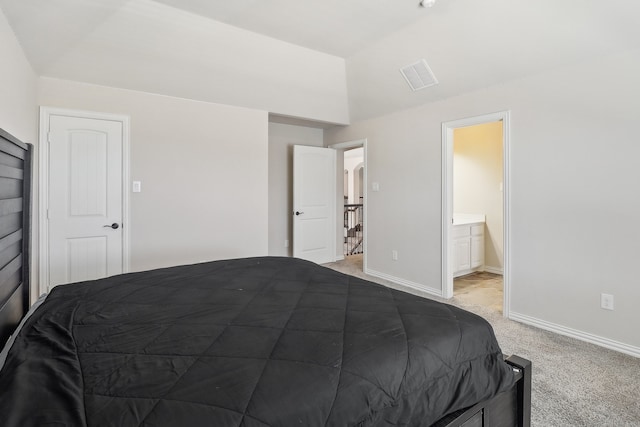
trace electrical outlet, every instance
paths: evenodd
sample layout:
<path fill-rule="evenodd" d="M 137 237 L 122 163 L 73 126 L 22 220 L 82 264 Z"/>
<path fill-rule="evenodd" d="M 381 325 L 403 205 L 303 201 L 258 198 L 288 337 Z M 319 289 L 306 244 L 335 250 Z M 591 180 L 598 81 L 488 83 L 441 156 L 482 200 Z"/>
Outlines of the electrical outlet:
<path fill-rule="evenodd" d="M 610 294 L 606 294 L 602 293 L 601 296 L 601 308 L 603 309 L 610 310 L 614 310 L 614 296 Z"/>
<path fill-rule="evenodd" d="M 392 250 L 392 260 L 396 260 L 397 262 L 398 258 L 398 251 L 396 250 Z"/>

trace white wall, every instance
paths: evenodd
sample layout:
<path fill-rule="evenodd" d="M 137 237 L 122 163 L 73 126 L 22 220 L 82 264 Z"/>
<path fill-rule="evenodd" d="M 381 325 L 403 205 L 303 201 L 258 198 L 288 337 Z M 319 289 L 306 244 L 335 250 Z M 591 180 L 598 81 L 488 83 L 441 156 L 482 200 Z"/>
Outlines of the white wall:
<path fill-rule="evenodd" d="M 268 181 L 269 189 L 269 247 L 268 254 L 274 256 L 292 256 L 293 232 L 292 220 L 293 204 L 293 145 L 323 146 L 323 130 L 314 128 L 275 123 L 269 123 L 269 177 Z M 285 240 L 289 242 L 289 246 L 285 248 Z"/>
<path fill-rule="evenodd" d="M 36 105 L 36 85 L 37 79 L 1 9 L 0 10 L 0 58 L 2 58 L 2 66 L 0 66 L 0 127 L 24 142 L 34 143 L 37 135 L 37 121 L 38 113 Z"/>
<path fill-rule="evenodd" d="M 325 143 L 368 138 L 368 182 L 380 182 L 380 192 L 369 192 L 368 263 L 370 269 L 435 290 L 441 291 L 441 123 L 498 111 L 511 110 L 511 311 L 531 321 L 537 321 L 612 343 L 631 346 L 640 354 L 640 336 L 635 328 L 640 322 L 640 313 L 637 309 L 640 293 L 635 266 L 639 255 L 640 228 L 634 225 L 640 215 L 640 199 L 638 195 L 640 146 L 637 142 L 637 122 L 640 109 L 640 51 L 635 50 L 517 80 L 423 106 L 325 131 Z M 614 294 L 616 311 L 600 310 L 600 292 Z M 398 249 L 399 261 L 391 261 L 391 249 Z"/>
<path fill-rule="evenodd" d="M 263 111 L 233 107 L 47 78 L 40 78 L 38 102 L 46 106 L 130 115 L 131 124 L 131 179 L 142 181 L 142 192 L 130 194 L 131 226 L 131 266 L 134 271 L 206 260 L 263 255 L 267 255 L 268 151 L 268 115 Z"/>

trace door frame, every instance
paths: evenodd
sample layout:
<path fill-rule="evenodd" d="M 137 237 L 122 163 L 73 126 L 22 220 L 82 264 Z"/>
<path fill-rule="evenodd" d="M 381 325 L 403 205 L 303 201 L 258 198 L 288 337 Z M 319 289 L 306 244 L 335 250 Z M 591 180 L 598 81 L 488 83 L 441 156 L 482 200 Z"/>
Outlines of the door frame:
<path fill-rule="evenodd" d="M 451 241 L 451 225 L 453 217 L 453 161 L 454 129 L 499 121 L 502 121 L 503 139 L 503 289 L 503 316 L 509 318 L 511 296 L 510 292 L 511 276 L 510 263 L 511 259 L 510 252 L 511 245 L 510 222 L 511 217 L 510 192 L 510 110 L 481 115 L 442 123 L 442 289 L 443 297 L 448 299 L 453 297 L 453 245 Z"/>
<path fill-rule="evenodd" d="M 368 241 L 367 235 L 368 225 L 368 215 L 367 211 L 368 203 L 368 159 L 367 138 L 349 141 L 329 145 L 329 148 L 347 150 L 349 149 L 363 147 L 363 162 L 364 166 L 363 179 L 363 272 L 367 273 L 368 267 L 367 259 L 368 255 L 367 245 Z M 338 192 L 338 190 L 336 185 L 336 192 L 339 193 L 339 198 L 341 202 L 337 204 L 340 206 L 340 212 L 336 211 L 336 221 L 337 229 L 336 233 L 340 234 L 340 250 L 336 245 L 336 261 L 344 259 L 343 226 L 343 221 L 338 219 L 343 217 L 344 202 L 342 186 Z M 344 180 L 344 169 L 335 175 L 340 175 Z"/>
<path fill-rule="evenodd" d="M 122 123 L 122 251 L 123 273 L 129 272 L 130 266 L 130 233 L 131 225 L 130 221 L 129 188 L 130 166 L 130 117 L 125 115 L 40 106 L 39 158 L 39 207 L 38 212 L 39 220 L 38 247 L 39 259 L 38 263 L 39 269 L 38 295 L 49 292 L 50 288 L 49 277 L 49 223 L 47 217 L 49 194 L 49 150 L 48 133 L 50 117 L 54 115 L 90 119 L 115 121 Z"/>

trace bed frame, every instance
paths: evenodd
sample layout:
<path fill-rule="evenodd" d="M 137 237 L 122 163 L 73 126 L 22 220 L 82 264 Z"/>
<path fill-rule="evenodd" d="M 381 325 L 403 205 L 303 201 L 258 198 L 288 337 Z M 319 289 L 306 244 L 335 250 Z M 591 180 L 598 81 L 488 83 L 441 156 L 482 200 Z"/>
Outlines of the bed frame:
<path fill-rule="evenodd" d="M 32 147 L 0 129 L 0 350 L 28 310 L 29 304 L 30 277 L 29 264 L 31 199 Z M 529 427 L 531 411 L 531 362 L 515 355 L 505 359 L 513 368 L 518 381 L 511 389 L 488 400 L 446 416 L 432 426 L 437 427 Z"/>
<path fill-rule="evenodd" d="M 512 355 L 505 360 L 514 370 L 517 381 L 512 388 L 486 401 L 481 402 L 471 407 L 449 414 L 431 426 L 434 427 L 530 427 L 531 413 L 531 391 L 532 367 L 531 362 L 518 356 Z"/>
<path fill-rule="evenodd" d="M 0 128 L 0 347 L 4 346 L 7 339 L 18 324 L 29 307 L 30 277 L 30 252 L 31 184 L 32 162 L 32 146 L 24 143 Z"/>

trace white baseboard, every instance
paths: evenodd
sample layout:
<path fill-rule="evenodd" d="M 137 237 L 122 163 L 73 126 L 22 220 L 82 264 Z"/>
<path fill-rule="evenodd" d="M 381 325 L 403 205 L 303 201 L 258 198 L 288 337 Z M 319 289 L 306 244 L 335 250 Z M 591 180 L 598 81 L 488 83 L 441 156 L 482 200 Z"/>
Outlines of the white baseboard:
<path fill-rule="evenodd" d="M 613 340 L 588 333 L 532 317 L 511 311 L 509 315 L 509 319 L 516 321 L 543 329 L 552 332 L 594 344 L 606 348 L 640 358 L 640 347 L 636 347 Z"/>
<path fill-rule="evenodd" d="M 487 266 L 485 265 L 483 268 L 484 271 L 495 274 L 502 275 L 503 275 L 503 269 L 504 268 L 498 267 Z"/>
<path fill-rule="evenodd" d="M 426 287 L 418 283 L 399 278 L 373 270 L 367 269 L 364 272 L 365 274 L 383 279 L 392 283 L 388 287 L 423 297 L 430 297 L 434 296 L 442 298 L 442 290 Z"/>

